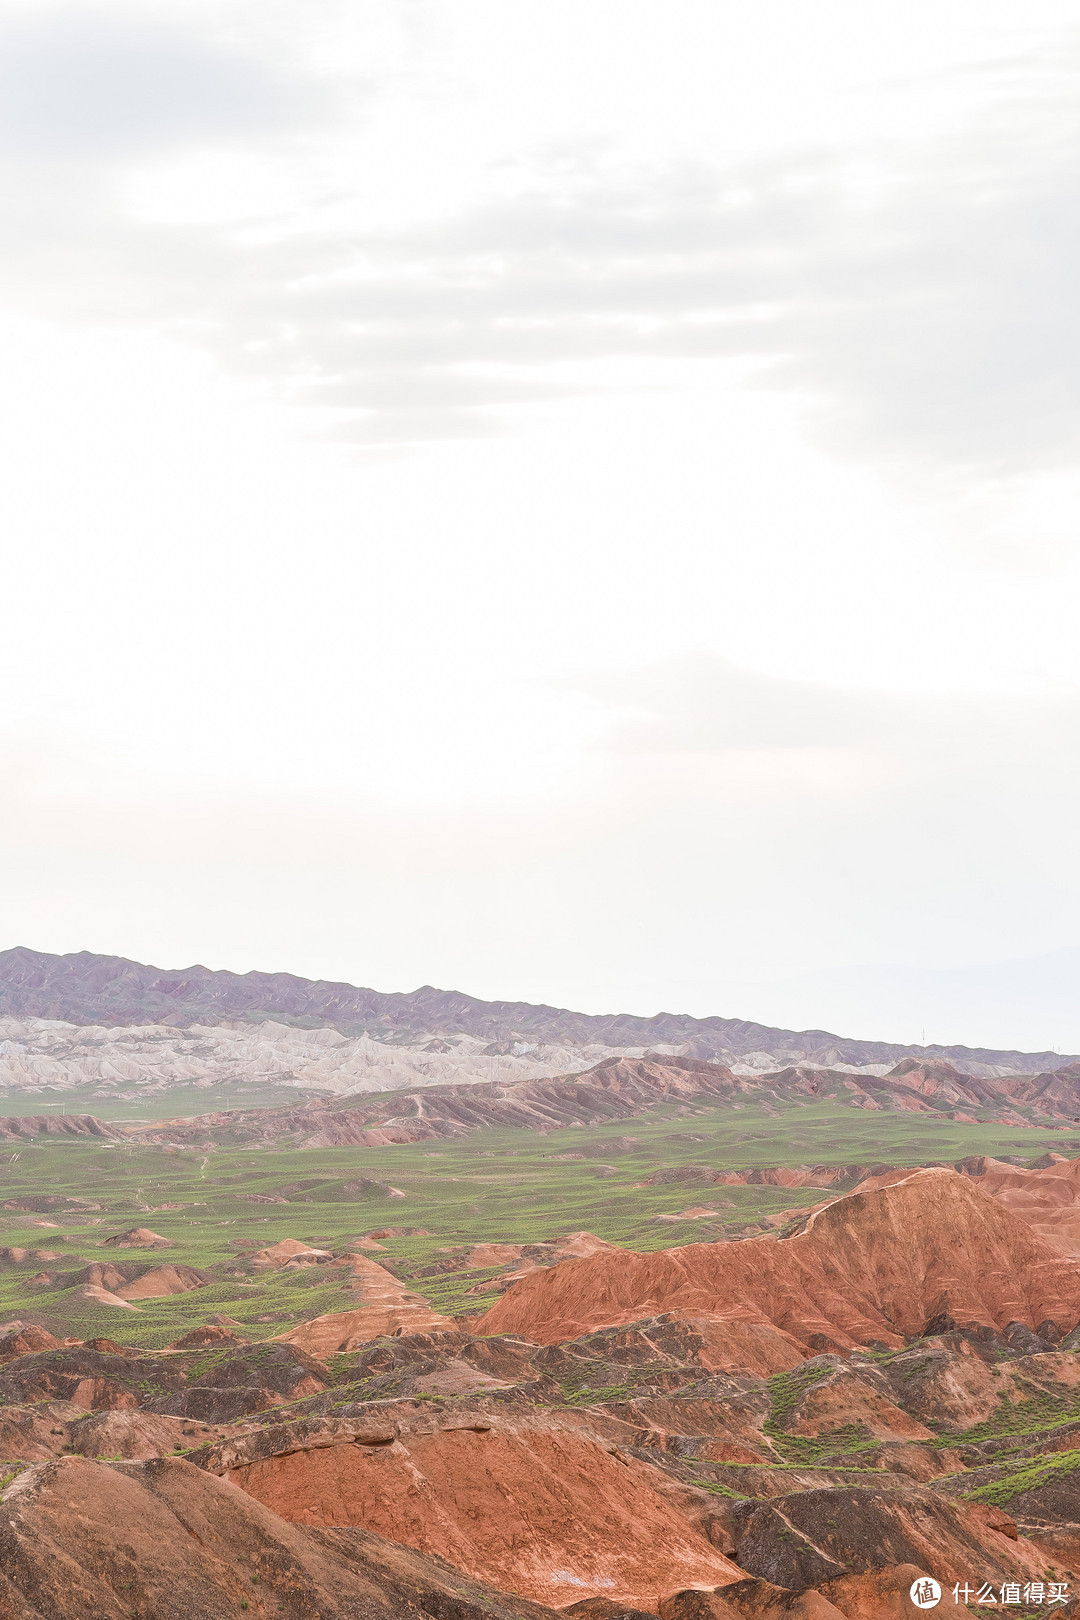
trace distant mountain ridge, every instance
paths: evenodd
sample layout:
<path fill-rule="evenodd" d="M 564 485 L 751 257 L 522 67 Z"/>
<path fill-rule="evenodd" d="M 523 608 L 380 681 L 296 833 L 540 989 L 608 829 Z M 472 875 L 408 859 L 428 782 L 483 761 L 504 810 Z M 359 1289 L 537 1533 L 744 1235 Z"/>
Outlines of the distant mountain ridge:
<path fill-rule="evenodd" d="M 373 1097 L 317 1098 L 296 1106 L 232 1110 L 131 1127 L 145 1143 L 193 1147 L 218 1144 L 275 1147 L 285 1140 L 298 1147 L 379 1146 L 458 1138 L 483 1128 L 525 1129 L 545 1134 L 574 1125 L 597 1125 L 642 1117 L 658 1104 L 675 1104 L 683 1114 L 718 1105 L 757 1106 L 774 1114 L 785 1105 L 830 1102 L 862 1109 L 933 1116 L 971 1124 L 981 1119 L 1013 1126 L 1080 1125 L 1080 1064 L 1037 1076 L 1019 1075 L 991 1080 L 967 1076 L 946 1061 L 904 1059 L 884 1077 L 803 1066 L 765 1075 L 737 1075 L 720 1062 L 681 1057 L 631 1059 L 607 1058 L 583 1072 L 534 1080 L 437 1086 Z M 590 1144 L 577 1157 L 603 1157 L 623 1151 L 635 1137 Z"/>
<path fill-rule="evenodd" d="M 593 1015 L 523 1002 L 491 1002 L 425 985 L 409 993 L 386 993 L 342 983 L 309 980 L 283 973 L 213 971 L 200 965 L 170 971 L 122 958 L 86 952 L 55 955 L 18 947 L 0 953 L 0 1015 L 113 1026 L 149 1023 L 177 1026 L 271 1019 L 304 1027 L 330 1026 L 349 1036 L 366 1033 L 385 1041 L 411 1041 L 430 1035 L 471 1035 L 498 1044 L 505 1041 L 595 1043 L 617 1048 L 679 1046 L 687 1057 L 738 1062 L 760 1053 L 784 1063 L 892 1064 L 907 1056 L 934 1057 L 1005 1073 L 1050 1073 L 1075 1061 L 1075 1056 L 1046 1051 L 1034 1053 L 939 1045 L 925 1047 L 847 1038 L 822 1030 L 790 1031 L 744 1020 L 663 1013 L 648 1018 L 627 1014 Z"/>

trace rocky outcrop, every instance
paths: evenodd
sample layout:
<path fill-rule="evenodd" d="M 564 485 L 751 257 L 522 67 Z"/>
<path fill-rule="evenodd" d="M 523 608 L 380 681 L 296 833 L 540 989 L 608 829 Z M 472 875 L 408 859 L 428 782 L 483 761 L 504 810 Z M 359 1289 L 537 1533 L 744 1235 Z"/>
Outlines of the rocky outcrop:
<path fill-rule="evenodd" d="M 50 1459 L 65 1449 L 68 1443 L 68 1425 L 70 1421 L 86 1415 L 82 1409 L 67 1401 L 45 1402 L 28 1405 L 5 1405 L 0 1408 L 0 1463 L 8 1462 L 31 1463 Z M 8 1471 L 0 1467 L 0 1474 Z"/>
<path fill-rule="evenodd" d="M 877 1342 L 895 1347 L 940 1320 L 1003 1329 L 1015 1321 L 1033 1329 L 1050 1319 L 1066 1331 L 1080 1321 L 1080 1270 L 972 1181 L 945 1169 L 911 1173 L 892 1185 L 849 1194 L 811 1216 L 802 1232 L 782 1242 L 767 1238 L 731 1245 L 693 1245 L 652 1254 L 604 1253 L 530 1274 L 513 1285 L 476 1325 L 483 1332 L 513 1331 L 546 1343 L 664 1311 L 753 1325 L 789 1335 L 809 1351 Z"/>
<path fill-rule="evenodd" d="M 199 1357 L 187 1379 L 179 1408 L 183 1414 L 209 1422 L 230 1422 L 244 1415 L 320 1392 L 329 1381 L 326 1366 L 299 1346 L 272 1341 L 228 1350 L 213 1358 Z"/>
<path fill-rule="evenodd" d="M 26 1140 L 42 1137 L 89 1137 L 112 1141 L 122 1140 L 122 1132 L 118 1129 L 90 1114 L 50 1114 L 37 1116 L 0 1116 L 0 1140 Z"/>
<path fill-rule="evenodd" d="M 60 1340 L 47 1330 L 35 1324 L 20 1324 L 11 1329 L 0 1338 L 0 1361 L 2 1361 L 43 1350 L 51 1350 L 59 1348 Z"/>
<path fill-rule="evenodd" d="M 84 1411 L 141 1410 L 210 1423 L 230 1423 L 254 1413 L 322 1392 L 330 1377 L 324 1365 L 297 1346 L 272 1342 L 258 1345 L 232 1344 L 215 1353 L 211 1347 L 184 1355 L 175 1351 L 162 1355 L 128 1350 L 100 1340 L 17 1357 L 0 1368 L 0 1409 L 46 1401 L 64 1401 Z"/>
<path fill-rule="evenodd" d="M 101 1305 L 117 1309 L 135 1310 L 139 1308 L 114 1292 L 98 1284 L 88 1283 L 78 1289 L 75 1298 L 92 1305 Z"/>
<path fill-rule="evenodd" d="M 819 1370 L 815 1379 L 796 1391 L 783 1416 L 782 1427 L 787 1434 L 814 1439 L 848 1425 L 856 1425 L 867 1435 L 886 1442 L 932 1439 L 934 1433 L 919 1417 L 912 1415 L 907 1383 L 902 1388 L 907 1409 L 898 1404 L 896 1385 L 904 1378 L 904 1372 L 890 1378 L 895 1363 L 890 1362 L 886 1373 L 864 1358 L 846 1360 L 841 1357 L 816 1358 L 809 1364 Z M 989 1372 L 979 1360 L 978 1365 L 990 1381 Z M 952 1357 L 962 1363 L 964 1358 Z"/>
<path fill-rule="evenodd" d="M 275 1515 L 251 1496 L 179 1459 L 105 1464 L 66 1457 L 35 1467 L 17 1478 L 3 1494 L 0 1518 L 0 1616 L 7 1620 L 106 1620 L 134 1613 L 160 1620 L 213 1620 L 249 1608 L 257 1614 L 284 1612 L 327 1620 L 421 1620 L 425 1614 L 449 1620 L 553 1620 L 550 1610 L 484 1587 L 455 1570 L 358 1529 L 308 1531 Z"/>
<path fill-rule="evenodd" d="M 92 1413 L 68 1425 L 62 1443 L 53 1447 L 53 1452 L 69 1451 L 91 1458 L 118 1458 L 144 1460 L 194 1448 L 215 1441 L 218 1435 L 212 1427 L 186 1419 L 128 1409 Z"/>
<path fill-rule="evenodd" d="M 331 1443 L 310 1444 L 258 1461 L 229 1467 L 226 1477 L 286 1518 L 302 1524 L 360 1524 L 390 1539 L 445 1558 L 477 1579 L 558 1606 L 581 1595 L 583 1587 L 639 1607 L 652 1606 L 665 1587 L 740 1578 L 738 1570 L 656 1491 L 651 1469 L 586 1432 L 569 1432 L 541 1418 L 529 1423 L 499 1421 L 464 1413 L 429 1432 L 369 1433 Z"/>
<path fill-rule="evenodd" d="M 1010 1367 L 992 1364 L 989 1356 L 977 1354 L 968 1340 L 952 1345 L 943 1338 L 930 1338 L 891 1360 L 884 1374 L 890 1386 L 911 1417 L 941 1433 L 961 1433 L 987 1421 L 1005 1403 L 1016 1403 L 1021 1397 Z"/>
<path fill-rule="evenodd" d="M 978 1181 L 979 1186 L 996 1198 L 1056 1248 L 1073 1258 L 1080 1258 L 1080 1159 L 1067 1159 L 1052 1153 L 1042 1165 L 1027 1168 L 984 1157 L 964 1161 L 960 1168 Z"/>
<path fill-rule="evenodd" d="M 815 1588 L 788 1589 L 756 1576 L 712 1591 L 686 1590 L 668 1595 L 659 1605 L 660 1620 L 842 1620 L 910 1620 L 914 1609 L 909 1596 L 912 1583 L 927 1576 L 927 1571 L 911 1564 L 889 1565 L 866 1574 L 844 1576 L 824 1583 Z"/>
<path fill-rule="evenodd" d="M 317 1249 L 301 1240 L 286 1238 L 274 1244 L 255 1251 L 249 1259 L 254 1270 L 283 1268 L 298 1261 L 308 1264 L 326 1263 L 332 1261 L 333 1256 L 329 1251 Z"/>
<path fill-rule="evenodd" d="M 115 1291 L 122 1300 L 128 1301 L 161 1298 L 184 1293 L 206 1286 L 209 1280 L 206 1274 L 186 1265 L 169 1265 L 155 1267 L 143 1272 L 139 1276 Z"/>
<path fill-rule="evenodd" d="M 179 1264 L 152 1266 L 130 1262 L 93 1262 L 74 1273 L 49 1274 L 49 1282 L 62 1288 L 73 1287 L 78 1289 L 78 1297 L 91 1302 L 121 1308 L 136 1309 L 132 1301 L 160 1298 L 183 1293 L 205 1286 L 209 1280 L 207 1274 L 190 1266 Z"/>
<path fill-rule="evenodd" d="M 194 1328 L 172 1342 L 167 1348 L 173 1350 L 190 1350 L 210 1347 L 219 1348 L 238 1345 L 246 1342 L 243 1337 L 227 1327 L 214 1324 L 208 1324 Z"/>
<path fill-rule="evenodd" d="M 77 1285 L 88 1285 L 115 1293 L 136 1278 L 142 1268 L 136 1263 L 128 1262 L 116 1262 L 115 1261 L 93 1262 L 76 1272 L 62 1279 L 68 1286 Z"/>
<path fill-rule="evenodd" d="M 195 1021 L 183 1029 L 146 1021 L 117 1027 L 51 1020 L 6 1018 L 0 1013 L 0 1091 L 63 1093 L 90 1087 L 92 1096 L 127 1099 L 160 1095 L 174 1088 L 279 1084 L 291 1090 L 344 1095 L 489 1080 L 495 1071 L 503 1080 L 527 1080 L 583 1067 L 613 1054 L 604 1043 L 513 1043 L 494 1065 L 485 1039 L 461 1035 L 435 1046 L 422 1035 L 409 1042 L 379 1040 L 363 1033 L 346 1037 L 333 1027 L 295 1028 L 275 1018 L 213 1026 Z M 39 1134 L 40 1118 L 30 1128 L 30 1134 Z"/>
<path fill-rule="evenodd" d="M 122 1248 L 161 1249 L 172 1247 L 171 1240 L 147 1228 L 137 1227 L 125 1231 L 103 1240 L 105 1244 Z"/>
<path fill-rule="evenodd" d="M 181 1367 L 162 1365 L 158 1358 L 123 1352 L 94 1349 L 86 1345 L 69 1345 L 56 1349 L 24 1355 L 0 1368 L 0 1403 L 17 1405 L 56 1400 L 70 1402 L 83 1410 L 133 1408 L 142 1405 L 148 1382 L 155 1391 L 182 1386 Z"/>
<path fill-rule="evenodd" d="M 455 1326 L 452 1320 L 433 1310 L 425 1298 L 408 1290 L 405 1285 L 382 1266 L 362 1255 L 353 1254 L 349 1261 L 352 1283 L 362 1304 L 358 1309 L 321 1315 L 309 1320 L 280 1336 L 283 1342 L 297 1346 L 312 1355 L 322 1358 L 339 1351 L 345 1351 L 384 1335 L 425 1332 Z"/>
<path fill-rule="evenodd" d="M 1020 1578 L 1021 1582 L 1042 1577 L 1046 1562 L 1042 1550 L 993 1528 L 969 1503 L 951 1502 L 928 1493 L 920 1497 L 864 1488 L 834 1489 L 803 1491 L 769 1501 L 736 1503 L 726 1519 L 733 1531 L 736 1561 L 746 1570 L 788 1589 L 815 1587 L 850 1574 L 873 1571 L 885 1564 L 909 1563 L 931 1571 L 942 1584 L 965 1580 L 974 1571 L 991 1583 Z"/>

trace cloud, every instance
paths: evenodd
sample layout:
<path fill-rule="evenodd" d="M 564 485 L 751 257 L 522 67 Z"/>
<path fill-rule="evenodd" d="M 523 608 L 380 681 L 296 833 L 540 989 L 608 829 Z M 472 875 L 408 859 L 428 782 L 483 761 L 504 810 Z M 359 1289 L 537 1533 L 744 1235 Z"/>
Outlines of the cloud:
<path fill-rule="evenodd" d="M 147 154 L 191 142 L 214 144 L 288 127 L 313 113 L 313 99 L 295 77 L 291 81 L 252 53 L 212 39 L 160 14 L 140 17 L 127 10 L 46 7 L 25 14 L 11 11 L 0 17 L 0 141 L 24 163 L 62 159 L 84 163 Z"/>
<path fill-rule="evenodd" d="M 590 176 L 569 195 L 533 193 L 455 220 L 339 243 L 336 256 L 325 242 L 312 245 L 311 273 L 267 292 L 265 347 L 249 360 L 269 374 L 317 381 L 313 399 L 326 399 L 325 387 L 429 398 L 435 374 L 469 392 L 468 405 L 543 398 L 570 387 L 551 368 L 628 356 L 664 361 L 740 356 L 762 363 L 761 381 L 812 401 L 816 429 L 836 450 L 929 469 L 994 477 L 1065 464 L 1080 450 L 1080 323 L 1072 291 L 1079 276 L 1080 130 L 1067 128 L 1045 149 L 969 137 L 892 176 L 869 207 L 857 196 L 838 162 L 735 176 L 662 171 L 617 182 Z M 274 316 L 289 337 L 274 337 Z"/>
<path fill-rule="evenodd" d="M 1080 270 L 1077 227 L 1080 222 L 1080 121 L 1062 116 L 1045 128 L 984 130 L 944 144 L 894 180 L 862 220 L 851 206 L 835 208 L 836 247 L 808 259 L 805 303 L 786 323 L 790 345 L 780 375 L 824 395 L 829 430 L 837 442 L 872 453 L 915 457 L 928 466 L 1005 473 L 1069 463 L 1080 449 L 1080 318 L 1070 291 Z"/>
<path fill-rule="evenodd" d="M 702 654 L 625 672 L 591 676 L 579 687 L 608 710 L 608 746 L 618 753 L 722 755 L 823 750 L 860 757 L 889 756 L 904 760 L 910 770 L 956 771 L 967 779 L 987 777 L 1011 788 L 1031 772 L 1030 780 L 1054 781 L 1056 793 L 1080 793 L 1080 697 L 1052 694 L 1001 697 L 983 694 L 928 694 L 848 689 L 772 676 L 737 666 L 721 658 Z"/>
<path fill-rule="evenodd" d="M 355 126 L 313 71 L 163 13 L 144 21 L 125 13 L 62 8 L 4 17 L 0 36 L 0 134 L 8 139 L 12 247 L 7 296 L 38 308 L 79 306 L 93 318 L 149 320 L 211 348 L 226 367 L 287 386 L 296 401 L 341 410 L 339 432 L 365 441 L 491 432 L 496 413 L 605 385 L 605 361 L 630 356 L 663 366 L 735 356 L 754 363 L 758 382 L 802 397 L 814 431 L 840 453 L 946 475 L 992 480 L 1065 465 L 1080 451 L 1080 324 L 1073 291 L 1079 276 L 1080 126 L 1069 98 L 1070 49 L 1055 81 L 996 105 L 967 130 L 918 146 L 797 153 L 752 164 L 623 161 L 616 144 L 584 137 L 489 167 L 485 194 L 443 215 L 383 226 L 363 225 L 347 197 L 310 178 L 306 200 L 256 222 L 175 224 L 133 217 L 113 184 L 126 163 L 226 139 L 257 153 L 269 132 L 284 142 L 322 117 L 326 142 L 355 140 Z M 35 167 L 46 159 L 54 168 L 45 207 Z"/>
<path fill-rule="evenodd" d="M 869 204 L 843 162 L 825 157 L 750 173 L 660 172 L 615 181 L 597 174 L 568 194 L 534 194 L 393 240 L 365 244 L 366 275 L 307 293 L 311 326 L 338 321 L 344 342 L 340 362 L 392 363 L 396 343 L 402 365 L 418 341 L 433 347 L 448 366 L 484 362 L 513 366 L 631 354 L 662 360 L 740 355 L 765 363 L 764 383 L 796 390 L 814 403 L 818 430 L 837 448 L 864 456 L 913 461 L 932 470 L 999 475 L 1067 463 L 1080 448 L 1080 323 L 1072 291 L 1079 276 L 1080 128 L 1065 120 L 1025 140 L 1002 130 L 975 132 L 920 154 L 880 154 L 883 178 Z M 423 268 L 410 278 L 394 274 L 403 261 Z"/>

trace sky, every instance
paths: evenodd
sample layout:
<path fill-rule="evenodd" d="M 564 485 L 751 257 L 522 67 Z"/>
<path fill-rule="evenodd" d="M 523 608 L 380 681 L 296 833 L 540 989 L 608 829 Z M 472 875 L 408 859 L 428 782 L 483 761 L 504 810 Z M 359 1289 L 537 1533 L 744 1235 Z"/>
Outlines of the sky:
<path fill-rule="evenodd" d="M 0 944 L 115 953 L 161 964 L 282 970 L 402 991 L 424 983 L 587 1010 L 719 1014 L 874 1038 L 1080 1052 L 1080 597 L 1079 22 L 1066 0 L 754 0 L 127 0 L 0 0 L 0 535 L 4 607 L 0 654 Z"/>

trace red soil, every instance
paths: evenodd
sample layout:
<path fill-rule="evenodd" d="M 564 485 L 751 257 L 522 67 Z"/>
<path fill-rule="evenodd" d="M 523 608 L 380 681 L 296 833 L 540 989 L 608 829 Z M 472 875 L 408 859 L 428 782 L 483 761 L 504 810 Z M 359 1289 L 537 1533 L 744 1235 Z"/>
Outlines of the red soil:
<path fill-rule="evenodd" d="M 501 1588 L 561 1607 L 592 1592 L 651 1610 L 662 1592 L 691 1584 L 714 1586 L 739 1579 L 743 1575 L 656 1490 L 657 1481 L 650 1466 L 614 1454 L 593 1436 L 541 1423 L 502 1426 L 495 1429 L 464 1428 L 404 1436 L 387 1446 L 344 1444 L 291 1452 L 232 1469 L 227 1477 L 287 1520 L 307 1525 L 360 1525 L 393 1541 L 444 1557 L 468 1573 Z"/>
<path fill-rule="evenodd" d="M 803 1232 L 783 1242 L 766 1236 L 736 1244 L 696 1244 L 650 1254 L 611 1250 L 530 1274 L 511 1287 L 475 1325 L 478 1333 L 517 1333 L 544 1344 L 571 1339 L 602 1326 L 620 1325 L 663 1312 L 716 1318 L 725 1323 L 771 1329 L 810 1352 L 877 1341 L 896 1347 L 939 1317 L 1002 1329 L 1015 1320 L 1033 1328 L 1050 1318 L 1066 1329 L 1080 1321 L 1080 1270 L 979 1184 L 950 1170 L 930 1169 L 911 1172 L 893 1184 L 861 1190 L 830 1203 L 810 1218 Z"/>

